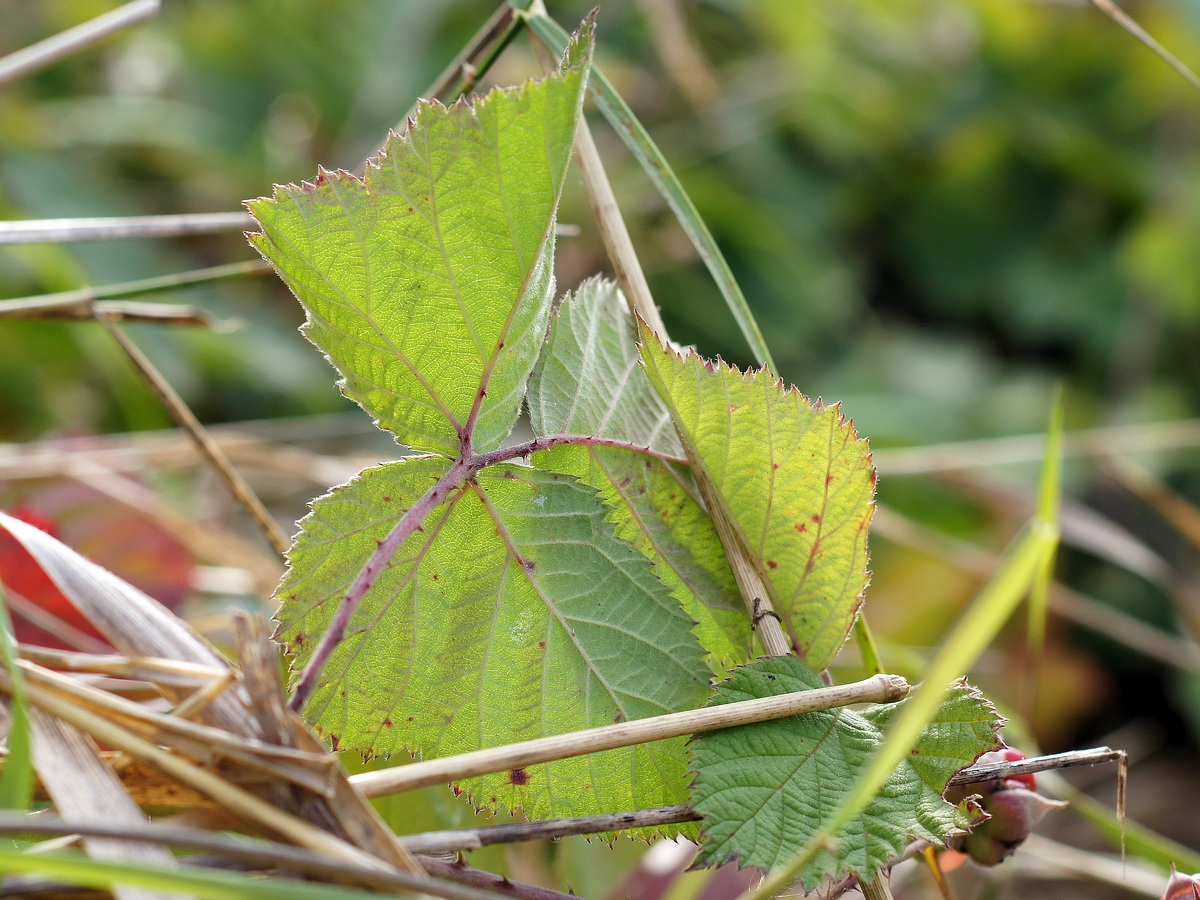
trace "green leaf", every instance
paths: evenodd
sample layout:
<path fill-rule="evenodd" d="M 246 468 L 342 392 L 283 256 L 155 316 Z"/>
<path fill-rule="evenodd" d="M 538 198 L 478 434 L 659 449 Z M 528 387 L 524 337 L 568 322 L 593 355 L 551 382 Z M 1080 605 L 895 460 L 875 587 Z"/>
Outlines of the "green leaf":
<path fill-rule="evenodd" d="M 827 666 L 845 641 L 867 586 L 867 531 L 873 509 L 874 473 L 867 445 L 842 416 L 838 407 L 814 403 L 764 369 L 742 373 L 722 362 L 710 364 L 691 351 L 681 355 L 667 348 L 643 325 L 642 354 L 648 376 L 670 410 L 679 435 L 708 474 L 726 506 L 743 545 L 759 567 L 785 629 L 805 661 L 816 670 Z"/>
<path fill-rule="evenodd" d="M 693 807 L 703 815 L 700 863 L 713 865 L 734 859 L 744 866 L 773 867 L 788 860 L 811 839 L 855 787 L 856 780 L 884 740 L 884 732 L 905 707 L 904 703 L 876 706 L 861 713 L 846 709 L 814 713 L 696 736 L 691 752 L 694 772 Z M 811 889 L 822 876 L 840 877 L 851 873 L 873 877 L 877 869 L 898 857 L 914 838 L 942 844 L 977 818 L 969 808 L 950 805 L 941 796 L 950 778 L 985 752 L 1000 746 L 997 734 L 1003 720 L 979 693 L 960 682 L 956 683 L 910 751 L 863 810 L 832 835 L 836 850 L 819 857 L 800 873 L 804 884 Z M 793 657 L 774 657 L 738 670 L 719 687 L 713 705 L 822 687 L 821 678 Z"/>
<path fill-rule="evenodd" d="M 450 495 L 400 549 L 369 590 L 343 642 L 334 653 L 305 713 L 338 746 L 384 755 L 407 749 L 429 756 L 440 756 L 695 707 L 708 696 L 707 671 L 689 619 L 653 574 L 646 557 L 617 537 L 595 492 L 569 476 L 504 463 L 484 470 Z M 420 456 L 374 468 L 315 503 L 290 555 L 290 569 L 281 586 L 280 634 L 301 667 L 361 565 L 400 516 L 450 465 L 445 459 Z M 531 817 L 577 815 L 682 802 L 686 796 L 686 765 L 681 741 L 671 741 L 554 763 L 463 783 L 477 803 L 523 807 Z"/>
<path fill-rule="evenodd" d="M 569 159 L 591 52 L 591 25 L 586 25 L 555 76 L 510 91 L 496 91 L 473 103 L 421 104 L 405 136 L 393 135 L 362 181 L 345 172 L 320 172 L 314 183 L 276 188 L 274 197 L 247 204 L 263 229 L 250 242 L 273 264 L 306 308 L 306 334 L 343 374 L 342 389 L 405 445 L 455 456 L 465 436 L 477 452 L 493 449 L 510 433 L 544 336 L 553 292 L 554 217 Z"/>
<path fill-rule="evenodd" d="M 618 536 L 629 541 L 655 563 L 655 572 L 697 624 L 696 633 L 716 670 L 724 670 L 749 659 L 752 638 L 749 617 L 739 595 L 716 532 L 699 498 L 699 492 L 685 466 L 625 449 L 590 444 L 561 446 L 534 455 L 534 463 L 549 470 L 572 474 L 597 489 L 611 509 Z M 684 455 L 666 407 L 640 367 L 632 317 L 618 287 L 611 282 L 593 278 L 564 300 L 553 320 L 548 342 L 530 384 L 528 401 L 532 427 L 537 436 L 588 435 L 626 442 L 682 459 Z"/>

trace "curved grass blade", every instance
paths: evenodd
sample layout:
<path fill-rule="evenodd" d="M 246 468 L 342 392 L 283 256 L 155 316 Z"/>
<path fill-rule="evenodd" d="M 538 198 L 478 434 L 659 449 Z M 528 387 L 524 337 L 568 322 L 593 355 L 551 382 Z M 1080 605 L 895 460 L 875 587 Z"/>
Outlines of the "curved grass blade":
<path fill-rule="evenodd" d="M 756 361 L 774 371 L 776 367 L 761 331 L 728 264 L 696 208 L 667 161 L 639 120 L 598 68 L 592 69 L 590 89 L 599 109 L 641 165 L 672 210 L 711 274 Z M 555 52 L 561 54 L 567 45 L 570 36 L 535 3 L 529 11 L 519 11 L 535 35 Z"/>
<path fill-rule="evenodd" d="M 1024 693 L 1026 702 L 1025 712 L 1027 720 L 1032 721 L 1036 713 L 1037 691 L 1044 645 L 1050 590 L 1053 584 L 1055 553 L 1048 552 L 1030 590 L 1027 611 L 1028 668 Z M 1052 524 L 1058 521 L 1061 501 L 1062 453 L 1064 415 L 1063 406 L 1063 390 L 1061 384 L 1055 388 L 1046 440 L 1046 462 L 1042 470 L 1038 496 L 1037 519 Z"/>
<path fill-rule="evenodd" d="M 17 664 L 17 646 L 13 636 L 12 623 L 4 598 L 3 588 L 0 584 L 0 655 L 12 685 L 8 706 L 9 717 L 5 763 L 0 779 L 0 809 L 27 810 L 32 800 L 35 784 L 30 735 L 30 725 L 24 678 Z"/>
<path fill-rule="evenodd" d="M 317 884 L 289 878 L 249 878 L 245 873 L 217 871 L 193 868 L 185 870 L 93 860 L 76 853 L 60 852 L 31 855 L 0 844 L 0 871 L 7 873 L 25 873 L 45 876 L 65 883 L 105 890 L 123 886 L 217 900 L 326 900 L 335 895 L 341 900 L 379 900 L 380 893 L 337 885 Z"/>

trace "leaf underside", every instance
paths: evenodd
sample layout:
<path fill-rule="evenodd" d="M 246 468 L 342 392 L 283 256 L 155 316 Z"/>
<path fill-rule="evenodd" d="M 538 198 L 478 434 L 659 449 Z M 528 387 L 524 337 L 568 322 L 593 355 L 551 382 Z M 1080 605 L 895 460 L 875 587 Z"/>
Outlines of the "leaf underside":
<path fill-rule="evenodd" d="M 636 545 L 655 563 L 655 571 L 697 624 L 695 631 L 717 672 L 748 660 L 751 647 L 751 627 L 718 538 L 686 466 L 620 448 L 570 445 L 535 454 L 534 463 L 549 470 L 571 473 L 598 490 L 611 509 L 618 535 Z M 563 301 L 552 322 L 547 344 L 530 383 L 528 401 L 531 425 L 538 436 L 587 435 L 623 441 L 682 459 L 684 455 L 666 407 L 643 372 L 634 336 L 634 322 L 619 288 L 609 280 L 591 279 Z"/>
<path fill-rule="evenodd" d="M 669 408 L 680 436 L 706 471 L 730 515 L 741 542 L 760 569 L 774 606 L 799 655 L 814 669 L 826 668 L 843 644 L 859 608 L 868 582 L 867 532 L 873 508 L 875 476 L 867 446 L 836 407 L 813 402 L 763 369 L 742 373 L 722 362 L 708 363 L 692 352 L 678 354 L 642 325 L 641 352 L 649 379 Z"/>
<path fill-rule="evenodd" d="M 703 815 L 700 864 L 715 865 L 731 860 L 768 869 L 789 861 L 839 808 L 883 741 L 889 724 L 899 713 L 904 703 L 874 706 L 861 713 L 845 709 L 808 714 L 696 736 L 691 747 L 694 779 L 693 807 Z M 941 845 L 979 818 L 968 803 L 959 808 L 944 801 L 941 795 L 951 777 L 986 752 L 1000 746 L 997 734 L 1003 720 L 975 689 L 956 683 L 906 759 L 867 808 L 834 837 L 835 851 L 821 854 L 801 875 L 808 890 L 822 878 L 854 874 L 872 877 L 877 869 L 896 859 L 913 839 L 925 839 Z M 791 656 L 757 660 L 720 685 L 710 706 L 824 686 L 819 676 Z"/>
<path fill-rule="evenodd" d="M 454 493 L 402 547 L 368 593 L 345 640 L 334 653 L 306 713 L 335 744 L 384 755 L 406 750 L 440 756 L 699 706 L 708 691 L 700 647 L 690 632 L 690 621 L 654 576 L 646 557 L 616 536 L 593 490 L 569 476 L 506 463 L 486 469 Z M 301 667 L 357 571 L 344 560 L 366 558 L 407 507 L 446 470 L 446 460 L 419 456 L 371 469 L 314 504 L 290 558 L 291 568 L 281 587 L 280 636 Z M 684 802 L 686 780 L 681 741 L 669 741 L 475 779 L 462 784 L 478 803 L 522 806 L 530 817 L 575 815 Z"/>

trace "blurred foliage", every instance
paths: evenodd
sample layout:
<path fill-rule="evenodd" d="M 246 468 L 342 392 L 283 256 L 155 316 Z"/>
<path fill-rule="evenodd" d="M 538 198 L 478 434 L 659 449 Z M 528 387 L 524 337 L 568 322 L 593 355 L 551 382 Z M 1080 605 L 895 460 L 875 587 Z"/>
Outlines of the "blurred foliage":
<path fill-rule="evenodd" d="M 1068 429 L 1185 418 L 1200 402 L 1200 94 L 1090 5 L 1022 0 L 611 0 L 600 9 L 598 61 L 656 138 L 726 252 L 787 380 L 842 406 L 875 449 L 1040 431 L 1054 381 L 1066 383 Z M 311 178 L 318 163 L 356 169 L 495 7 L 485 0 L 175 0 L 155 20 L 0 91 L 0 218 L 226 211 L 282 182 Z M 179 292 L 178 299 L 247 323 L 233 334 L 140 326 L 132 332 L 205 422 L 345 410 L 326 363 L 295 333 L 301 310 L 273 279 L 253 279 Z M 0 439 L 18 441 L 62 433 L 163 428 L 169 420 L 96 325 L 5 322 L 0 327 Z M 1053 619 L 1035 733 L 1051 749 L 1102 738 L 1111 728 L 1152 721 L 1158 739 L 1194 761 L 1200 716 L 1198 680 L 1114 640 Z M 1126 570 L 1103 552 L 1066 549 L 1059 574 L 1074 588 L 1172 634 L 1196 615 L 1197 549 L 1101 467 L 1081 462 L 1068 467 L 1069 493 L 1143 541 L 1167 566 L 1156 582 Z M 732 319 L 665 205 L 610 131 L 596 124 L 598 141 L 672 337 L 734 362 L 748 361 Z M 885 663 L 915 671 L 981 579 L 933 545 L 924 551 L 876 533 L 867 609 L 883 640 Z M 0 298 L 137 278 L 252 257 L 240 234 L 193 239 L 0 248 Z M 998 553 L 1028 512 L 1032 467 L 956 477 L 890 478 L 881 466 L 880 503 L 939 533 Z M 0 53 L 8 52 L 114 6 L 92 0 L 0 0 Z M 581 236 L 559 241 L 559 282 L 564 289 L 607 265 L 581 191 L 570 184 L 560 219 L 581 224 Z M 1200 10 L 1179 0 L 1132 3 L 1129 11 L 1184 59 L 1200 65 Z M 1138 457 L 1185 504 L 1200 501 L 1196 450 Z M 983 686 L 1017 709 L 1019 626 L 978 669 Z M 509 83 L 537 71 L 526 40 L 503 55 L 491 77 Z M 555 0 L 549 11 L 570 27 L 594 0 Z M 669 27 L 671 9 L 683 16 L 683 38 Z M 1200 842 L 1196 824 L 1180 841 Z"/>

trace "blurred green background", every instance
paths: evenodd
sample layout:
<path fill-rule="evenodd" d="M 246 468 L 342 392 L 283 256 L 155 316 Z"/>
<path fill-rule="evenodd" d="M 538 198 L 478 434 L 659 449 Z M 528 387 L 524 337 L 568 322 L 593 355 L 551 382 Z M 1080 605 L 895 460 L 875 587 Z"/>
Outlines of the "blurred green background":
<path fill-rule="evenodd" d="M 646 123 L 727 254 L 787 381 L 842 407 L 878 452 L 880 505 L 867 607 L 890 667 L 914 673 L 1029 510 L 1035 465 L 978 465 L 983 449 L 964 450 L 965 467 L 941 466 L 930 452 L 888 456 L 896 448 L 1039 432 L 1054 381 L 1065 382 L 1069 429 L 1124 426 L 1101 450 L 1147 437 L 1146 423 L 1190 418 L 1200 397 L 1200 94 L 1089 4 L 1016 0 L 610 0 L 600 7 L 598 63 Z M 281 183 L 313 177 L 317 164 L 356 169 L 495 7 L 490 1 L 208 0 L 167 3 L 159 18 L 0 91 L 0 219 L 227 211 Z M 1032 735 L 1048 750 L 1125 740 L 1137 751 L 1130 810 L 1181 842 L 1200 845 L 1200 827 L 1185 798 L 1198 796 L 1200 590 L 1195 586 L 1200 548 L 1200 438 L 1188 431 L 1170 445 L 1072 462 L 1067 542 L 1058 571 L 1077 602 L 1072 620 L 1054 617 Z M 178 299 L 245 322 L 236 333 L 137 326 L 132 333 L 206 423 L 347 411 L 327 365 L 296 333 L 301 311 L 279 283 L 258 277 L 179 293 Z M 97 325 L 0 322 L 0 441 L 24 442 L 71 434 L 166 428 L 171 422 Z M 597 120 L 596 135 L 671 336 L 742 365 L 750 361 L 719 295 L 671 214 L 616 137 Z M 0 297 L 17 297 L 252 258 L 238 233 L 199 238 L 0 248 Z M 9 52 L 114 6 L 89 0 L 0 0 L 0 53 Z M 559 283 L 564 288 L 607 265 L 578 184 L 571 183 L 559 219 L 581 230 L 559 242 Z M 1200 7 L 1177 0 L 1132 4 L 1129 11 L 1183 59 L 1200 62 Z M 974 675 L 1002 702 L 1018 710 L 1023 634 L 1017 622 Z M 503 55 L 490 78 L 509 84 L 537 71 L 524 38 Z M 568 29 L 593 5 L 562 0 L 547 5 Z M 1139 646 L 1128 619 L 1099 625 L 1112 609 L 1154 629 Z"/>

